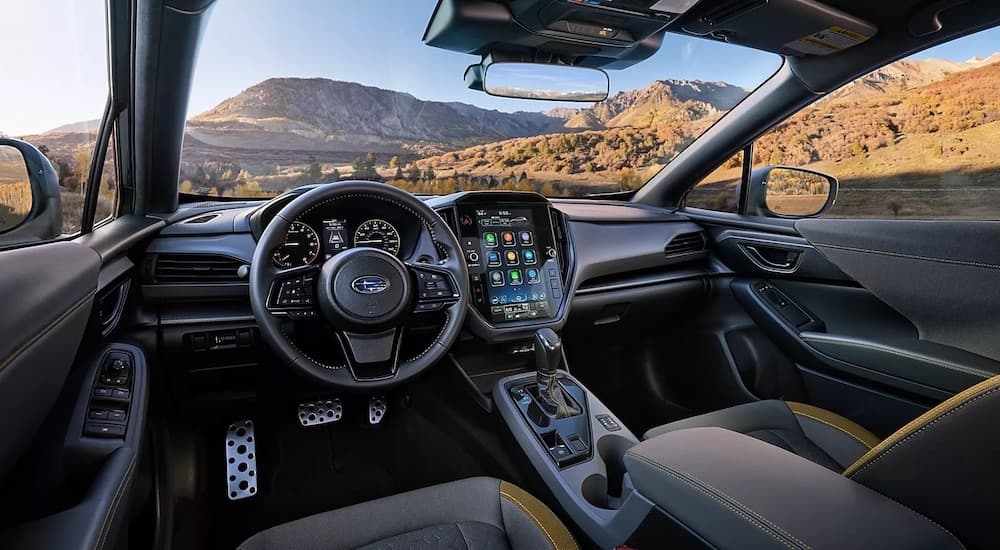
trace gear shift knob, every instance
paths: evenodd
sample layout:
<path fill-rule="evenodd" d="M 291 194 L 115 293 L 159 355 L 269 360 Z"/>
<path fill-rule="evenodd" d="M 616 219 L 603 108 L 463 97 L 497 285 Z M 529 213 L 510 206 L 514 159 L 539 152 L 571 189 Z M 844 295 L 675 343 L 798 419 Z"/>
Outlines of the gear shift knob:
<path fill-rule="evenodd" d="M 542 410 L 551 416 L 558 419 L 577 415 L 581 413 L 580 408 L 567 397 L 557 378 L 557 371 L 563 365 L 562 344 L 560 338 L 551 328 L 539 329 L 535 334 L 535 353 L 537 388 L 537 397 Z"/>
<path fill-rule="evenodd" d="M 543 328 L 538 330 L 535 334 L 535 357 L 536 369 L 538 373 L 551 376 L 556 374 L 557 370 L 562 366 L 562 345 L 560 337 L 551 329 L 547 328 Z"/>

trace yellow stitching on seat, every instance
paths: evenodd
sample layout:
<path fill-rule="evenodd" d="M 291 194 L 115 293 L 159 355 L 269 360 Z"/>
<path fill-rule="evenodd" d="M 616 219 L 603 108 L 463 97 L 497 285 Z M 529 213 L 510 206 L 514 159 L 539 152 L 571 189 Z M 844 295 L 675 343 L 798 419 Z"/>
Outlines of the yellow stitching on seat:
<path fill-rule="evenodd" d="M 524 512 L 528 515 L 544 534 L 549 541 L 553 549 L 558 550 L 560 549 L 554 538 L 539 519 L 521 502 L 515 497 L 501 488 L 500 490 L 500 494 L 519 507 Z M 573 548 L 577 548 L 574 541 Z"/>
<path fill-rule="evenodd" d="M 973 386 L 943 402 L 912 421 L 888 437 L 881 443 L 869 451 L 844 471 L 843 476 L 851 478 L 879 460 L 899 446 L 933 425 L 943 418 L 988 395 L 1000 389 L 1000 375 Z"/>
<path fill-rule="evenodd" d="M 866 449 L 870 449 L 881 441 L 867 430 L 848 419 L 840 417 L 831 412 L 810 405 L 793 402 L 785 402 L 793 414 L 806 417 L 836 429 L 851 437 L 863 445 Z M 829 418 L 822 418 L 823 413 L 829 414 Z M 870 439 L 874 442 L 869 443 L 866 439 Z"/>
<path fill-rule="evenodd" d="M 746 505 L 722 491 L 703 481 L 692 477 L 690 480 L 668 467 L 643 456 L 628 451 L 625 455 L 640 461 L 673 477 L 722 505 L 790 549 L 796 547 L 777 536 L 776 531 L 791 539 L 801 547 L 810 550 L 810 546 L 789 533 L 766 518 L 755 512 Z M 695 481 L 713 490 L 731 501 L 730 504 L 718 496 L 712 494 L 691 481 Z"/>

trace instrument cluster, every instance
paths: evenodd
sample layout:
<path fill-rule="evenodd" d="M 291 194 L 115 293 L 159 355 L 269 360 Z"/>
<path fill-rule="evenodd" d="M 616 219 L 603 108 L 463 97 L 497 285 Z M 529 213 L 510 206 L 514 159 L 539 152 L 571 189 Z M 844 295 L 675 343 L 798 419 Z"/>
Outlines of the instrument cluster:
<path fill-rule="evenodd" d="M 409 234 L 399 228 L 399 223 L 379 217 L 366 217 L 356 220 L 335 216 L 322 216 L 317 219 L 309 220 L 296 220 L 290 224 L 284 242 L 273 251 L 272 258 L 275 265 L 282 268 L 288 268 L 318 263 L 327 259 L 348 248 L 365 247 L 376 248 L 399 257 L 404 249 L 404 241 L 411 241 Z"/>

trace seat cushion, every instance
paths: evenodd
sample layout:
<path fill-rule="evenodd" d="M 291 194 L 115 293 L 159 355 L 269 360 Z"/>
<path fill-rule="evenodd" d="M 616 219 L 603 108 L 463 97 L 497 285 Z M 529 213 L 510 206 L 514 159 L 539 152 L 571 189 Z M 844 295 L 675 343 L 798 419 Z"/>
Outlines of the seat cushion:
<path fill-rule="evenodd" d="M 577 545 L 568 530 L 545 505 L 515 485 L 492 478 L 479 477 L 434 486 L 307 517 L 262 531 L 245 541 L 239 548 L 248 550 L 271 549 L 329 550 L 355 548 L 387 550 L 400 548 L 436 550 L 495 549 L 576 549 Z"/>
<path fill-rule="evenodd" d="M 697 427 L 718 427 L 745 434 L 792 452 L 823 466 L 840 473 L 880 442 L 879 438 L 861 426 L 841 416 L 821 408 L 803 404 L 776 400 L 767 400 L 740 405 L 675 422 L 648 430 L 645 435 L 646 439 L 675 430 Z"/>

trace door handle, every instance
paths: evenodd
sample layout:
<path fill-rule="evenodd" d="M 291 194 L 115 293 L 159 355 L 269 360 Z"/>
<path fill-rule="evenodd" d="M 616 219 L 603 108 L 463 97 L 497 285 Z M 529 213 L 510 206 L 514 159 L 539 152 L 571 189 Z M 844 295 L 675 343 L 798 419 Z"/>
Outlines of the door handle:
<path fill-rule="evenodd" d="M 749 244 L 741 243 L 741 248 L 748 257 L 759 267 L 767 271 L 786 273 L 794 272 L 797 268 L 802 256 L 802 251 L 788 248 L 755 244 Z"/>

